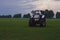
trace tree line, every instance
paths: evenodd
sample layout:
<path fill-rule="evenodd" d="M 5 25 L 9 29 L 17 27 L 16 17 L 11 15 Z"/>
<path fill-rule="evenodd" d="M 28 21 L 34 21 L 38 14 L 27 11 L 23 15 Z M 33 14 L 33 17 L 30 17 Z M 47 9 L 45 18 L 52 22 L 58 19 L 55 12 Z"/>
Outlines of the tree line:
<path fill-rule="evenodd" d="M 53 10 L 43 10 L 45 11 L 41 10 L 32 10 L 31 13 L 36 13 L 36 11 L 41 11 L 41 13 L 46 15 L 46 18 L 53 18 L 55 14 L 54 14 Z M 0 18 L 21 18 L 22 14 L 21 16 L 21 13 L 20 13 L 13 15 L 13 17 L 10 15 L 0 15 Z M 28 14 L 24 14 L 23 17 L 24 18 L 30 18 L 31 17 L 30 13 L 26 13 Z M 60 12 L 56 12 L 56 18 L 60 18 Z"/>

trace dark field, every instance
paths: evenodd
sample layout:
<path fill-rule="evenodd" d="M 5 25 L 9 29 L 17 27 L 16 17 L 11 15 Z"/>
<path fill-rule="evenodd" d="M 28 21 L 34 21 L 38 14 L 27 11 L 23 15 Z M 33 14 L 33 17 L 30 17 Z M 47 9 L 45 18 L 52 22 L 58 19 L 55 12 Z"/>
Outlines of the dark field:
<path fill-rule="evenodd" d="M 18 19 L 12 19 L 14 18 L 10 19 L 6 18 L 7 19 L 0 19 L 0 40 L 60 40 L 60 19 L 47 19 L 47 26 L 43 28 L 41 27 L 29 27 L 28 24 L 28 20 L 30 19 L 26 19 L 20 18 L 22 19 L 16 18 Z"/>

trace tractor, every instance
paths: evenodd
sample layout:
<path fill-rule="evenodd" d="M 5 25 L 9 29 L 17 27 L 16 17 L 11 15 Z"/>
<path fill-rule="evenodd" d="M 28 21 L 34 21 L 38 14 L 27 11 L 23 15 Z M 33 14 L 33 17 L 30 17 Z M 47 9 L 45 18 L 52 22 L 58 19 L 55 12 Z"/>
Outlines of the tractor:
<path fill-rule="evenodd" d="M 35 11 L 35 14 L 34 12 L 32 16 L 29 20 L 29 25 L 30 27 L 34 26 L 38 26 L 39 25 L 41 27 L 46 27 L 46 18 L 45 14 L 41 13 L 41 11 Z"/>

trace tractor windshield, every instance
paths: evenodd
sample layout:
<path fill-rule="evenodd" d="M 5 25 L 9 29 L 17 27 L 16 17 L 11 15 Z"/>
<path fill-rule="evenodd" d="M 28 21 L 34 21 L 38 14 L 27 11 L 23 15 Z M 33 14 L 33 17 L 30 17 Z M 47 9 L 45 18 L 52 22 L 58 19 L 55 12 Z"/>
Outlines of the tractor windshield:
<path fill-rule="evenodd" d="M 37 15 L 34 15 L 34 18 L 39 18 L 41 16 Z"/>

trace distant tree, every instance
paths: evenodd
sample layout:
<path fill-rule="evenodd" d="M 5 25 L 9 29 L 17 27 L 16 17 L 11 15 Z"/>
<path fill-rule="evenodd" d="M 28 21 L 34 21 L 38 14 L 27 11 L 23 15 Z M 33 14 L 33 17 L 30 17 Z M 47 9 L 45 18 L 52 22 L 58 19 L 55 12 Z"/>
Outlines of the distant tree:
<path fill-rule="evenodd" d="M 57 12 L 56 14 L 56 18 L 60 18 L 60 12 Z"/>
<path fill-rule="evenodd" d="M 16 14 L 12 17 L 15 18 L 21 18 L 21 14 Z"/>
<path fill-rule="evenodd" d="M 45 12 L 44 12 L 46 16 L 46 18 L 53 18 L 54 14 L 55 13 L 51 10 L 45 10 Z"/>
<path fill-rule="evenodd" d="M 7 18 L 12 18 L 12 16 L 11 15 L 7 15 Z"/>
<path fill-rule="evenodd" d="M 53 10 L 48 11 L 50 12 L 50 15 L 52 19 L 54 15 L 54 14 Z"/>
<path fill-rule="evenodd" d="M 30 18 L 31 17 L 30 13 L 26 14 L 22 17 L 25 18 Z"/>
<path fill-rule="evenodd" d="M 45 14 L 43 10 L 41 10 L 39 11 L 43 14 Z"/>
<path fill-rule="evenodd" d="M 0 15 L 0 18 L 12 18 L 12 16 L 10 15 Z"/>

